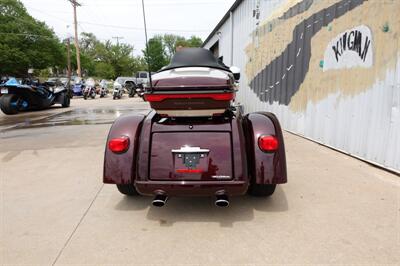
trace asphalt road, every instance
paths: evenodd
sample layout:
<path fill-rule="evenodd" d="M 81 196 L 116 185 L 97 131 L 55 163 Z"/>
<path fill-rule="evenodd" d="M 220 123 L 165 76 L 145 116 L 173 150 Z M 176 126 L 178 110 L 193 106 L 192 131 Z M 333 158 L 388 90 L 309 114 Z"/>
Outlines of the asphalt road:
<path fill-rule="evenodd" d="M 230 207 L 223 209 L 214 207 L 212 198 L 171 198 L 164 208 L 151 207 L 151 198 L 145 197 L 128 198 L 120 194 L 113 185 L 102 185 L 103 152 L 107 134 L 113 120 L 119 115 L 130 112 L 147 112 L 148 106 L 138 98 L 114 101 L 107 98 L 85 101 L 75 98 L 70 109 L 55 108 L 45 111 L 9 116 L 0 115 L 0 167 L 1 215 L 0 264 L 61 265 L 75 264 L 108 265 L 234 265 L 297 264 L 400 264 L 400 177 L 360 161 L 291 134 L 285 134 L 288 163 L 289 183 L 279 187 L 271 199 L 253 198 L 248 196 L 232 198 Z"/>

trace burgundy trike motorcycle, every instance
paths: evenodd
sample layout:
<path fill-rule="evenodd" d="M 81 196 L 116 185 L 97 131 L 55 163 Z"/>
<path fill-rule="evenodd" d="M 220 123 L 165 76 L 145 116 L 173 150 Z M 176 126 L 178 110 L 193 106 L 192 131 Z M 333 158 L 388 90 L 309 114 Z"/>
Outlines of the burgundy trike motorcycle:
<path fill-rule="evenodd" d="M 276 116 L 267 112 L 260 112 L 243 115 L 240 110 L 232 105 L 240 75 L 234 67 L 230 69 L 218 62 L 210 51 L 200 48 L 188 48 L 176 53 L 170 64 L 152 76 L 151 85 L 146 88 L 145 97 L 153 109 L 148 115 L 133 114 L 120 117 L 114 123 L 110 131 L 105 152 L 103 182 L 110 184 L 116 184 L 119 191 L 126 195 L 140 195 L 153 196 L 153 205 L 162 207 L 170 196 L 214 196 L 216 206 L 229 206 L 229 196 L 249 194 L 256 196 L 271 196 L 277 184 L 287 183 L 285 151 L 281 128 Z"/>

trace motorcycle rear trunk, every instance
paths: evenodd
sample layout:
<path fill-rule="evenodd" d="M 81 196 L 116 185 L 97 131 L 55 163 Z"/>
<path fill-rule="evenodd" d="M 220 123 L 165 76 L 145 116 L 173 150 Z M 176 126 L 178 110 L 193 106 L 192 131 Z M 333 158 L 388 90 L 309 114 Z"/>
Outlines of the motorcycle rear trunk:
<path fill-rule="evenodd" d="M 213 195 L 219 191 L 223 191 L 230 194 L 244 194 L 247 189 L 247 175 L 245 171 L 247 163 L 243 132 L 239 126 L 236 119 L 221 117 L 209 119 L 200 118 L 196 119 L 161 119 L 152 113 L 143 123 L 142 135 L 151 137 L 141 137 L 138 150 L 137 165 L 136 187 L 139 192 L 148 195 L 154 195 L 157 191 L 162 191 L 170 195 Z M 228 187 L 224 186 L 229 183 Z"/>
<path fill-rule="evenodd" d="M 235 91 L 235 82 L 232 77 L 228 72 L 223 70 L 204 67 L 184 67 L 165 71 L 155 74 L 154 77 L 151 92 L 145 95 L 145 99 L 149 102 L 152 108 L 162 115 L 175 117 L 180 116 L 211 116 L 224 113 L 230 106 L 230 102 L 234 99 Z"/>

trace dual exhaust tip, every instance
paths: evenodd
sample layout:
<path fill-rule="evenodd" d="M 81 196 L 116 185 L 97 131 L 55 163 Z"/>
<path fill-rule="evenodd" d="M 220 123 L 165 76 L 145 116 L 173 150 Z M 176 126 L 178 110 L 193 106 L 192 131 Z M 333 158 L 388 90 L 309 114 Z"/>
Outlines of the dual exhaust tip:
<path fill-rule="evenodd" d="M 227 195 L 226 194 L 222 194 L 220 195 L 216 195 L 215 205 L 218 207 L 228 207 L 229 205 L 229 199 Z"/>
<path fill-rule="evenodd" d="M 152 203 L 153 206 L 158 207 L 163 207 L 166 203 L 168 199 L 168 196 L 164 194 L 157 194 L 153 200 Z M 229 199 L 227 195 L 225 194 L 219 194 L 221 195 L 216 195 L 215 206 L 220 207 L 228 207 L 229 205 Z"/>
<path fill-rule="evenodd" d="M 167 195 L 163 194 L 157 194 L 153 200 L 152 203 L 153 206 L 158 207 L 163 207 L 166 203 L 168 199 Z"/>

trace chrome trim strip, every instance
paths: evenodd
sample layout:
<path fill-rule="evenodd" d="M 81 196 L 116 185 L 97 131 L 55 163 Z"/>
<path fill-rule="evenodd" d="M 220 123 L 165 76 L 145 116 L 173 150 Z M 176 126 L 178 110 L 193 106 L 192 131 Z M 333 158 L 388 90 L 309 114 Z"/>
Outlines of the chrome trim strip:
<path fill-rule="evenodd" d="M 171 150 L 173 154 L 174 153 L 205 153 L 209 153 L 210 150 L 208 149 L 202 149 L 199 147 L 194 147 L 184 146 L 179 149 L 175 149 Z"/>

